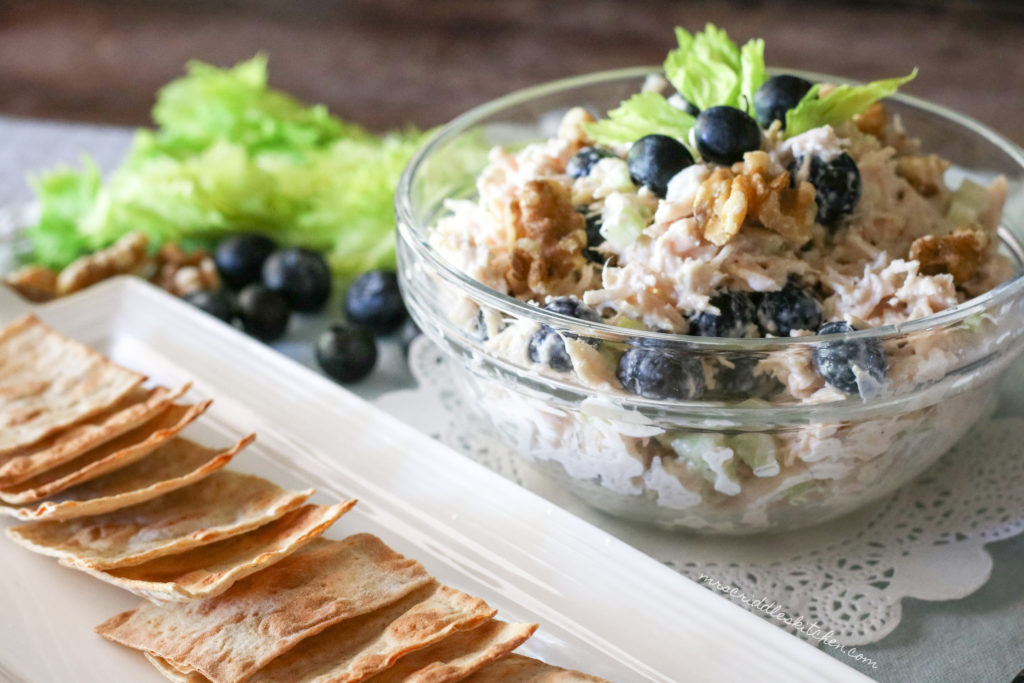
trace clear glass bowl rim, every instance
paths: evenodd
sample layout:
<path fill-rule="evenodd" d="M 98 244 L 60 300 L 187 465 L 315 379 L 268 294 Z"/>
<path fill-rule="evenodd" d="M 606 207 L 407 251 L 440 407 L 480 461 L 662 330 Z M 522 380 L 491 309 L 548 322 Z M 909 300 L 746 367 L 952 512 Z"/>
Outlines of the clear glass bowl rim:
<path fill-rule="evenodd" d="M 455 268 L 434 249 L 425 238 L 428 225 L 422 225 L 415 217 L 412 194 L 413 182 L 423 165 L 437 149 L 483 120 L 508 108 L 562 91 L 663 73 L 661 67 L 641 66 L 599 72 L 552 81 L 516 91 L 473 108 L 438 129 L 413 156 L 400 177 L 395 194 L 395 207 L 399 236 L 438 274 L 474 299 L 518 318 L 529 319 L 585 336 L 597 333 L 626 342 L 650 340 L 679 343 L 705 350 L 768 352 L 796 345 L 813 345 L 820 340 L 890 338 L 944 328 L 1022 294 L 1024 290 L 1024 273 L 1020 273 L 989 291 L 947 310 L 907 322 L 845 333 L 809 337 L 733 338 L 715 338 L 623 328 L 605 323 L 587 323 L 531 305 L 488 287 Z M 897 94 L 888 98 L 948 120 L 984 138 L 1013 160 L 1024 175 L 1024 150 L 1002 135 L 970 117 L 914 96 Z M 769 72 L 794 74 L 813 82 L 858 83 L 852 80 L 830 75 L 798 70 L 774 68 Z"/>

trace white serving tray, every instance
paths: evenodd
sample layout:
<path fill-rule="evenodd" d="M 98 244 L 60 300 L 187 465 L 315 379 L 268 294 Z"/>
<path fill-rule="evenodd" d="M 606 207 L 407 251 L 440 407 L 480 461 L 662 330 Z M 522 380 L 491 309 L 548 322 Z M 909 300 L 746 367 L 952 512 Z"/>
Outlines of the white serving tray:
<path fill-rule="evenodd" d="M 258 441 L 237 457 L 231 467 L 263 475 L 284 486 L 318 489 L 314 501 L 329 502 L 356 496 L 361 502 L 327 534 L 335 539 L 367 530 L 421 563 L 441 581 L 489 601 L 505 620 L 537 621 L 542 627 L 522 651 L 558 664 L 577 668 L 619 682 L 841 682 L 871 680 L 698 585 L 602 531 L 413 430 L 316 373 L 138 279 L 121 277 L 34 310 L 46 323 L 168 386 L 192 379 L 195 397 L 213 397 L 215 405 L 185 434 L 209 444 L 226 443 L 254 430 Z M 91 627 L 138 603 L 136 597 L 0 539 L 0 677 L 16 681 L 162 681 L 141 656 L 98 638 Z M 0 286 L 0 325 L 29 309 Z"/>

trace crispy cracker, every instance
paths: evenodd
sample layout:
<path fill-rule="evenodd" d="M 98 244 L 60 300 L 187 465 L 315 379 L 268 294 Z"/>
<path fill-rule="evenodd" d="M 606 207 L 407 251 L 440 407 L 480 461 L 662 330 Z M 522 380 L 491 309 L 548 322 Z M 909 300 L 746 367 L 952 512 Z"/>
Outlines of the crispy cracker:
<path fill-rule="evenodd" d="M 114 406 L 74 426 L 59 432 L 32 446 L 24 448 L 0 459 L 0 488 L 9 488 L 71 460 L 141 425 L 157 416 L 188 391 L 190 383 L 173 392 L 163 387 L 157 387 L 152 389 L 136 388 Z"/>
<path fill-rule="evenodd" d="M 25 521 L 63 520 L 104 513 L 138 504 L 196 482 L 227 465 L 235 455 L 254 440 L 255 435 L 249 435 L 228 449 L 208 448 L 182 438 L 174 438 L 159 447 L 143 460 L 90 481 L 70 488 L 39 504 L 18 507 L 0 505 L 0 514 L 6 514 Z"/>
<path fill-rule="evenodd" d="M 399 660 L 395 666 L 366 680 L 373 683 L 441 683 L 460 680 L 506 655 L 527 640 L 536 630 L 537 624 L 512 624 L 496 620 L 491 620 L 476 628 L 456 633 L 434 645 L 415 652 Z"/>
<path fill-rule="evenodd" d="M 483 601 L 451 588 L 435 584 L 420 589 L 394 604 L 372 613 L 342 622 L 302 642 L 255 673 L 249 683 L 291 683 L 295 681 L 325 680 L 334 683 L 356 683 L 388 669 L 401 657 L 411 652 L 434 644 L 456 632 L 477 627 L 494 616 L 496 611 Z"/>
<path fill-rule="evenodd" d="M 609 683 L 605 679 L 575 671 L 551 665 L 536 659 L 512 653 L 484 667 L 465 679 L 465 683 L 485 683 L 493 681 L 501 681 L 505 683 Z"/>
<path fill-rule="evenodd" d="M 32 315 L 26 315 L 0 331 L 0 456 L 8 455 L 37 442 L 62 429 L 86 419 L 110 407 L 143 382 L 146 376 L 125 369 L 84 345 L 55 332 Z"/>
<path fill-rule="evenodd" d="M 160 557 L 183 552 L 255 529 L 276 519 L 305 502 L 314 491 L 288 492 L 260 477 L 222 469 L 196 483 L 141 504 L 97 516 L 54 522 L 34 522 L 9 528 L 6 533 L 14 541 L 33 551 L 56 557 L 68 566 L 103 569 L 136 565 Z"/>
<path fill-rule="evenodd" d="M 94 577 L 127 590 L 157 603 L 206 598 L 223 593 L 236 582 L 285 558 L 319 536 L 356 503 L 354 499 L 333 506 L 307 505 L 287 513 L 279 519 L 249 532 L 179 554 L 166 556 L 134 566 L 107 570 L 83 569 Z"/>
<path fill-rule="evenodd" d="M 17 485 L 0 490 L 0 500 L 11 505 L 22 505 L 47 498 L 67 489 L 137 462 L 174 437 L 204 412 L 213 401 L 208 400 L 194 405 L 172 405 L 152 420 L 95 449 L 76 459 L 46 471 Z"/>
<path fill-rule="evenodd" d="M 176 668 L 173 664 L 158 656 L 148 652 L 143 652 L 146 659 L 166 678 L 177 683 L 208 683 L 209 679 L 199 673 L 194 671 L 186 673 Z"/>
<path fill-rule="evenodd" d="M 371 534 L 359 534 L 337 542 L 320 538 L 275 565 L 239 581 L 222 595 L 197 601 L 159 606 L 145 603 L 98 626 L 96 632 L 114 642 L 163 657 L 178 671 L 198 671 L 216 683 L 243 680 L 300 642 L 335 624 L 379 609 L 434 581 L 420 564 L 393 551 Z"/>

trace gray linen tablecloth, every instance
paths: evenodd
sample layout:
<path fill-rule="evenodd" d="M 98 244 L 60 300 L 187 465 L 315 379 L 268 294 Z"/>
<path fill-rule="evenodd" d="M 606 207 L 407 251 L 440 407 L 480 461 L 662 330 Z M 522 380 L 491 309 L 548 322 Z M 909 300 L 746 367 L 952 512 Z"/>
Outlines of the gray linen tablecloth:
<path fill-rule="evenodd" d="M 990 581 L 973 595 L 957 601 L 932 602 L 909 599 L 904 601 L 902 621 L 894 632 L 878 643 L 858 649 L 877 662 L 877 669 L 858 667 L 866 674 L 886 683 L 1009 683 L 1024 666 L 1024 536 L 988 546 L 995 564 Z M 130 131 L 120 128 L 44 122 L 0 117 L 0 207 L 27 203 L 33 198 L 25 176 L 61 164 L 76 164 L 84 152 L 92 156 L 105 171 L 115 166 L 130 144 Z M 412 381 L 396 342 L 385 343 L 377 369 L 369 379 L 349 388 L 370 401 L 386 392 L 409 386 Z M 306 366 L 315 367 L 308 340 L 331 322 L 323 317 L 302 318 L 289 334 L 289 339 L 275 346 Z M 1024 405 L 1015 400 L 1001 410 L 1024 414 Z M 825 649 L 847 664 L 857 664 L 843 654 Z M 1024 370 L 1019 363 L 1014 374 L 1024 386 Z M 332 302 L 327 310 L 338 312 L 337 302 Z M 1024 396 L 1024 391 L 1016 391 L 1014 396 Z"/>

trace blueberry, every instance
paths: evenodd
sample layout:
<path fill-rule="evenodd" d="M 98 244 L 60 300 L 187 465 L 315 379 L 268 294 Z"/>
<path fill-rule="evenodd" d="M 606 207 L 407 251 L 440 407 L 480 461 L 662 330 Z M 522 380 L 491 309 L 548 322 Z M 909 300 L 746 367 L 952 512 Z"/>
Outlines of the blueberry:
<path fill-rule="evenodd" d="M 560 372 L 566 372 L 572 370 L 572 363 L 565 346 L 564 341 L 554 329 L 546 325 L 542 325 L 540 329 L 530 338 L 528 346 L 529 357 L 533 362 L 546 364 L 553 369 Z"/>
<path fill-rule="evenodd" d="M 716 106 L 705 110 L 698 115 L 693 129 L 698 151 L 705 161 L 726 165 L 742 161 L 744 153 L 759 149 L 761 144 L 761 130 L 756 121 L 742 110 L 727 106 Z"/>
<path fill-rule="evenodd" d="M 529 358 L 536 363 L 544 363 L 553 369 L 562 372 L 572 370 L 572 364 L 563 339 L 555 329 L 547 325 L 541 325 L 540 329 L 530 338 L 528 345 Z M 600 315 L 577 299 L 572 297 L 560 297 L 549 300 L 542 308 L 546 310 L 590 322 L 601 322 Z M 572 333 L 563 333 L 566 338 L 577 338 Z"/>
<path fill-rule="evenodd" d="M 336 324 L 322 333 L 317 341 L 315 351 L 317 362 L 327 375 L 339 382 L 345 383 L 354 382 L 363 378 L 371 372 L 377 360 L 377 348 L 375 339 L 370 331 Z"/>
<path fill-rule="evenodd" d="M 818 328 L 822 321 L 822 312 L 820 304 L 812 294 L 791 279 L 782 289 L 764 293 L 757 308 L 757 320 L 762 333 L 778 336 L 790 336 L 791 330 L 813 330 Z"/>
<path fill-rule="evenodd" d="M 848 394 L 857 394 L 859 391 L 857 375 L 865 373 L 878 382 L 884 381 L 886 369 L 886 357 L 878 339 L 866 339 L 829 342 L 823 342 L 814 349 L 813 356 L 813 366 L 826 383 Z M 838 321 L 825 324 L 817 333 L 821 335 L 848 333 L 854 330 L 847 322 Z"/>
<path fill-rule="evenodd" d="M 601 318 L 598 313 L 577 298 L 568 296 L 551 298 L 547 303 L 542 306 L 542 309 L 555 313 L 590 322 L 601 322 Z"/>
<path fill-rule="evenodd" d="M 377 334 L 386 334 L 396 329 L 407 316 L 406 308 L 399 288 L 397 276 L 393 271 L 378 270 L 365 273 L 355 280 L 345 294 L 345 311 L 348 319 L 351 323 L 368 329 Z"/>
<path fill-rule="evenodd" d="M 480 309 L 477 313 L 476 320 L 476 329 L 478 338 L 486 342 L 491 336 L 491 330 L 498 334 L 505 329 L 506 325 L 504 320 L 498 312 L 493 312 L 489 315 L 485 315 L 484 309 Z"/>
<path fill-rule="evenodd" d="M 749 293 L 741 291 L 726 291 L 711 298 L 709 303 L 721 311 L 717 315 L 709 311 L 704 311 L 690 318 L 690 334 L 711 337 L 743 337 L 750 336 L 751 326 L 756 326 L 756 304 Z"/>
<path fill-rule="evenodd" d="M 816 192 L 815 199 L 818 208 L 816 218 L 817 223 L 834 229 L 843 217 L 853 212 L 860 198 L 862 185 L 860 173 L 854 160 L 847 153 L 841 153 L 830 161 L 825 161 L 815 155 L 811 156 L 809 162 L 803 157 L 796 158 L 788 167 L 792 183 L 799 179 L 805 179 L 813 185 Z"/>
<path fill-rule="evenodd" d="M 584 211 L 586 225 L 587 246 L 583 253 L 588 261 L 596 263 L 604 263 L 606 257 L 596 250 L 605 240 L 600 231 L 602 224 L 602 216 L 600 212 L 588 213 Z"/>
<path fill-rule="evenodd" d="M 263 282 L 267 288 L 283 295 L 294 310 L 301 311 L 316 311 L 322 309 L 330 294 L 332 281 L 327 261 L 321 253 L 296 247 L 273 252 L 263 264 L 262 273 Z"/>
<path fill-rule="evenodd" d="M 761 373 L 757 372 L 758 359 L 747 356 L 732 358 L 728 358 L 728 363 L 719 363 L 715 371 L 715 386 L 713 392 L 714 397 L 723 400 L 734 400 L 756 398 L 768 398 L 782 388 L 782 384 L 770 373 Z"/>
<path fill-rule="evenodd" d="M 659 347 L 640 347 L 630 349 L 621 356 L 618 366 L 617 376 L 623 387 L 631 393 L 653 399 L 672 399 L 685 400 L 702 398 L 705 390 L 705 382 L 702 365 L 698 360 L 681 352 Z"/>
<path fill-rule="evenodd" d="M 229 237 L 220 242 L 215 252 L 214 258 L 217 269 L 222 279 L 232 288 L 239 289 L 260 279 L 262 267 L 266 259 L 276 248 L 274 241 L 262 235 L 253 233 L 244 233 Z"/>
<path fill-rule="evenodd" d="M 221 290 L 197 290 L 185 296 L 185 300 L 199 309 L 212 316 L 230 324 L 236 315 L 234 302 L 229 294 Z"/>
<path fill-rule="evenodd" d="M 651 134 L 641 138 L 634 143 L 627 154 L 627 162 L 631 180 L 638 185 L 645 185 L 657 196 L 663 198 L 666 194 L 668 183 L 677 173 L 693 164 L 694 160 L 689 150 L 675 138 L 658 134 Z"/>
<path fill-rule="evenodd" d="M 272 341 L 281 337 L 286 330 L 290 315 L 288 301 L 281 295 L 260 284 L 250 284 L 241 290 L 238 296 L 238 311 L 244 331 L 248 334 L 264 341 Z"/>
<path fill-rule="evenodd" d="M 573 178 L 577 178 L 588 176 L 593 168 L 601 159 L 615 156 L 614 153 L 606 149 L 598 147 L 584 147 L 577 152 L 567 163 L 566 168 L 566 173 Z"/>
<path fill-rule="evenodd" d="M 770 78 L 761 85 L 755 93 L 753 99 L 754 110 L 758 121 L 762 127 L 767 128 L 776 120 L 780 120 L 784 129 L 786 112 L 795 107 L 812 87 L 811 82 L 796 76 L 784 74 Z"/>

